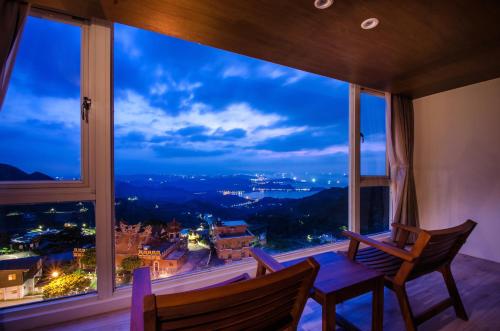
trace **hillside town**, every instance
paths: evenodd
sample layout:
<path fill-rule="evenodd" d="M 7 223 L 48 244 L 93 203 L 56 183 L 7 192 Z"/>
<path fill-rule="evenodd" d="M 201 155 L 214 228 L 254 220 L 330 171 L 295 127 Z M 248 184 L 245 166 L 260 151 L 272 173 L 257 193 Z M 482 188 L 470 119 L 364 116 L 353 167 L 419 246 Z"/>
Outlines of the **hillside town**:
<path fill-rule="evenodd" d="M 152 279 L 157 279 L 209 268 L 249 257 L 249 247 L 255 243 L 255 237 L 248 229 L 248 224 L 242 220 L 215 220 L 212 215 L 208 214 L 201 217 L 202 221 L 197 229 L 183 228 L 181 223 L 175 219 L 165 224 L 158 225 L 128 224 L 122 219 L 115 228 L 115 250 L 116 282 L 117 286 L 129 284 L 132 280 L 132 271 L 139 266 L 150 266 Z M 0 301 L 10 301 L 15 300 L 26 303 L 52 297 L 64 296 L 78 293 L 95 291 L 96 275 L 95 228 L 89 228 L 85 223 L 80 226 L 65 222 L 63 230 L 38 228 L 27 231 L 24 235 L 12 238 L 9 247 L 4 247 L 0 259 Z M 88 240 L 80 240 L 80 245 L 74 245 L 77 241 L 73 241 L 73 248 L 69 247 L 70 253 L 66 252 L 48 255 L 37 255 L 46 247 L 52 246 L 51 238 L 65 236 L 69 232 Z"/>

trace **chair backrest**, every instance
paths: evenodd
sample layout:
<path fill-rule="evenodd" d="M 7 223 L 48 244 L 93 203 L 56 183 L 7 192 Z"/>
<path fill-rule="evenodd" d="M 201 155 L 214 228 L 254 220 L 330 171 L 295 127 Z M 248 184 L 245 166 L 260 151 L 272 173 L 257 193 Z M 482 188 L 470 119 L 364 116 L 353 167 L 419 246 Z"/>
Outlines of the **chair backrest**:
<path fill-rule="evenodd" d="M 218 287 L 164 295 L 149 295 L 144 298 L 144 314 L 145 330 L 177 330 L 181 329 L 198 330 L 269 330 L 296 329 L 301 315 L 320 266 L 312 257 L 303 262 L 268 275 L 229 285 Z"/>
<path fill-rule="evenodd" d="M 412 252 L 418 257 L 411 273 L 412 276 L 417 276 L 437 269 L 442 266 L 451 262 L 459 251 L 472 231 L 478 223 L 468 220 L 461 225 L 451 228 L 439 230 L 425 230 L 419 233 Z"/>

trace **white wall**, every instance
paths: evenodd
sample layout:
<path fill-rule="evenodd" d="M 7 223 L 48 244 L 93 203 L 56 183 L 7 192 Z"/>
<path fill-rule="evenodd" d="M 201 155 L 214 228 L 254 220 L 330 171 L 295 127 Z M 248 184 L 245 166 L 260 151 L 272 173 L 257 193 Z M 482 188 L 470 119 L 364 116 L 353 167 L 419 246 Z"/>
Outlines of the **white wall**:
<path fill-rule="evenodd" d="M 415 157 L 414 162 L 421 226 L 429 229 L 444 228 L 459 224 L 469 218 L 477 221 L 478 225 L 462 250 L 466 254 L 500 262 L 500 78 L 420 98 L 414 100 L 415 118 Z"/>

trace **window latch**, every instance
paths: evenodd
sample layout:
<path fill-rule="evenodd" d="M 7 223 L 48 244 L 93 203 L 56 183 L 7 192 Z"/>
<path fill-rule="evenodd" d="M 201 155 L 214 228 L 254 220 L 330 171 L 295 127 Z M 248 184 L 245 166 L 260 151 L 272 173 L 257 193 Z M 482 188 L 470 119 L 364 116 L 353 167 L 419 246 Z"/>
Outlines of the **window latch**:
<path fill-rule="evenodd" d="M 88 123 L 88 114 L 90 110 L 92 101 L 91 100 L 90 98 L 86 97 L 84 97 L 83 100 L 81 107 L 81 115 L 82 121 L 84 121 Z"/>

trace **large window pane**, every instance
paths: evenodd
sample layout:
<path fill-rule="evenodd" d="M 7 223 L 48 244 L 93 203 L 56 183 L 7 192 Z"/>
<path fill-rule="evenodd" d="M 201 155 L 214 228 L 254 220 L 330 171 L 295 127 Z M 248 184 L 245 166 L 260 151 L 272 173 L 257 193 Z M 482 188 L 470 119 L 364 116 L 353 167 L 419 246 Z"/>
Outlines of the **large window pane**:
<path fill-rule="evenodd" d="M 362 187 L 360 194 L 360 210 L 361 232 L 363 234 L 373 234 L 388 231 L 389 227 L 389 205 L 390 194 L 389 196 L 390 189 L 386 186 L 380 186 L 376 187 Z"/>
<path fill-rule="evenodd" d="M 386 138 L 385 97 L 362 92 L 360 96 L 360 120 L 361 142 L 361 176 L 386 176 Z"/>
<path fill-rule="evenodd" d="M 95 232 L 94 209 L 93 203 L 85 202 L 73 202 L 69 203 L 50 203 L 31 205 L 0 205 L 0 308 L 91 292 L 96 290 L 96 277 Z"/>
<path fill-rule="evenodd" d="M 162 278 L 233 262 L 248 257 L 248 246 L 259 246 L 274 253 L 335 241 L 347 226 L 348 186 L 348 84 L 335 80 L 196 44 L 121 25 L 115 25 L 115 119 L 116 265 L 118 285 L 129 283 L 132 269 L 141 265 L 150 266 L 154 278 Z"/>
<path fill-rule="evenodd" d="M 76 180 L 80 179 L 81 158 L 80 99 L 80 64 L 81 30 L 79 26 L 29 16 L 22 37 L 5 102 L 0 112 L 0 181 Z"/>

